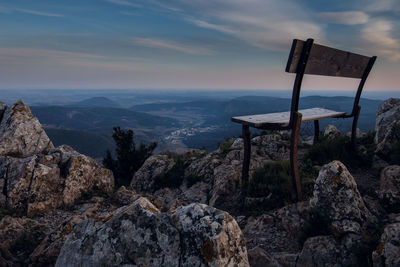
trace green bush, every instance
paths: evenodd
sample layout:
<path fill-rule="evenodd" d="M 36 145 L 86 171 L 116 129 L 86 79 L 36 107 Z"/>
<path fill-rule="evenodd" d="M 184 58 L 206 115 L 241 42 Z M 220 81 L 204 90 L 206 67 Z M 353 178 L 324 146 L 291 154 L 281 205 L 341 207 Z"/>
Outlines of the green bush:
<path fill-rule="evenodd" d="M 255 170 L 249 182 L 247 189 L 247 197 L 256 198 L 269 197 L 258 207 L 252 207 L 254 213 L 254 209 L 258 212 L 274 209 L 297 201 L 297 197 L 291 174 L 290 163 L 289 161 L 277 161 L 265 164 L 264 166 Z M 311 161 L 306 161 L 301 163 L 299 168 L 300 174 L 302 195 L 305 200 L 312 195 L 315 180 L 318 175 L 318 170 L 312 166 Z"/>
<path fill-rule="evenodd" d="M 147 146 L 142 143 L 137 148 L 134 141 L 133 136 L 133 131 L 131 130 L 124 131 L 119 127 L 113 127 L 114 132 L 112 136 L 116 144 L 116 150 L 117 160 L 113 159 L 111 152 L 107 149 L 106 156 L 103 160 L 103 166 L 109 169 L 113 172 L 115 180 L 115 184 L 117 188 L 121 186 L 127 186 L 129 185 L 134 174 L 143 164 L 148 157 L 150 157 L 157 145 L 156 141 L 152 143 Z"/>
<path fill-rule="evenodd" d="M 279 207 L 284 205 L 295 201 L 296 197 L 296 193 L 294 189 L 290 172 L 290 165 L 288 161 L 279 161 L 277 162 L 271 162 L 266 164 L 262 167 L 255 170 L 252 177 L 249 181 L 247 192 L 247 197 L 266 197 L 272 195 L 268 201 L 268 209 Z"/>
<path fill-rule="evenodd" d="M 226 138 L 224 142 L 224 143 L 218 145 L 220 146 L 218 146 L 220 150 L 222 155 L 225 156 L 226 156 L 227 153 L 231 151 L 231 147 L 234 141 L 234 139 L 232 138 Z"/>
<path fill-rule="evenodd" d="M 338 160 L 342 162 L 346 165 L 352 167 L 357 167 L 370 166 L 372 162 L 372 159 L 375 148 L 375 145 L 373 140 L 374 136 L 374 132 L 369 132 L 363 137 L 357 139 L 357 144 L 354 150 L 351 145 L 351 141 L 350 137 L 344 136 L 339 137 L 334 139 L 330 139 L 326 137 L 321 137 L 318 143 L 309 148 L 309 149 L 305 156 L 305 160 L 311 160 L 314 164 L 321 165 L 326 164 L 334 160 Z M 363 148 L 365 152 L 361 153 L 361 148 Z"/>

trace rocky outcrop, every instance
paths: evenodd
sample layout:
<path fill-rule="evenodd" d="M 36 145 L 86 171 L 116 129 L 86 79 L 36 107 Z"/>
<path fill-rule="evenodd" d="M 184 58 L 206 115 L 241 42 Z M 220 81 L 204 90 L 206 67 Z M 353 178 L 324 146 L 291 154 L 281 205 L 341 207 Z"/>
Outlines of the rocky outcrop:
<path fill-rule="evenodd" d="M 62 205 L 70 206 L 84 194 L 89 194 L 94 191 L 101 191 L 109 194 L 113 192 L 114 180 L 111 171 L 100 167 L 94 160 L 75 151 L 68 146 L 54 147 L 37 119 L 33 115 L 28 107 L 21 101 L 17 101 L 10 109 L 0 104 L 0 108 L 4 110 L 0 126 L 0 207 L 14 210 L 19 213 L 33 216 L 58 207 Z"/>
<path fill-rule="evenodd" d="M 0 103 L 0 156 L 8 155 L 16 157 L 26 157 L 41 153 L 45 153 L 54 147 L 37 118 L 33 116 L 28 106 L 21 101 L 17 101 L 12 107 L 6 107 L 4 103 Z"/>
<path fill-rule="evenodd" d="M 310 201 L 310 206 L 323 218 L 327 220 L 332 231 L 336 235 L 340 235 L 346 233 L 350 233 L 361 234 L 362 226 L 372 216 L 366 207 L 362 198 L 357 188 L 357 184 L 345 166 L 340 161 L 335 161 L 323 166 L 315 183 L 313 197 Z"/>
<path fill-rule="evenodd" d="M 378 192 L 380 200 L 386 209 L 391 212 L 400 212 L 400 166 L 394 165 L 386 167 L 382 170 L 380 180 L 380 187 Z"/>
<path fill-rule="evenodd" d="M 373 262 L 374 266 L 380 267 L 387 266 L 400 266 L 400 222 L 392 224 L 386 226 L 380 240 L 379 246 L 378 244 L 376 251 L 373 252 Z"/>
<path fill-rule="evenodd" d="M 75 151 L 71 148 L 67 146 L 63 146 L 53 149 L 46 155 L 40 154 L 24 158 L 16 158 L 8 156 L 0 156 L 0 205 L 7 208 L 13 209 L 31 216 L 53 209 L 62 205 L 69 206 L 73 205 L 76 200 L 82 197 L 82 194 L 89 194 L 96 191 L 101 191 L 108 194 L 112 193 L 114 185 L 114 180 L 111 171 L 100 167 L 94 160 Z"/>
<path fill-rule="evenodd" d="M 153 156 L 147 159 L 143 166 L 137 171 L 132 180 L 130 188 L 140 193 L 147 194 L 156 205 L 163 210 L 167 210 L 178 205 L 186 205 L 193 202 L 204 203 L 225 210 L 231 211 L 236 208 L 241 186 L 241 177 L 243 154 L 243 140 L 240 138 L 227 140 L 217 151 L 208 154 L 197 152 L 192 153 L 192 155 L 185 156 L 184 168 L 182 176 L 182 184 L 176 188 L 163 188 L 155 191 L 157 180 L 173 168 L 175 164 L 175 160 L 165 155 Z M 285 132 L 262 136 L 258 136 L 252 139 L 252 153 L 250 165 L 250 176 L 256 168 L 261 167 L 266 163 L 275 160 L 284 160 L 288 158 L 289 152 L 289 135 Z"/>
<path fill-rule="evenodd" d="M 178 209 L 171 213 L 162 213 L 150 202 L 144 198 L 140 198 L 130 205 L 122 207 L 112 213 L 109 217 L 99 221 L 89 219 L 74 227 L 62 248 L 55 266 L 114 266 L 127 265 L 152 266 L 198 266 L 207 264 L 211 266 L 248 266 L 247 253 L 244 238 L 235 220 L 227 213 L 205 205 L 193 204 Z"/>
<path fill-rule="evenodd" d="M 396 155 L 398 156 L 398 150 L 400 146 L 400 99 L 390 98 L 382 103 L 378 108 L 376 120 L 376 126 L 375 128 L 376 132 L 375 141 L 377 145 L 376 152 L 379 157 L 389 162 L 393 161 L 393 156 Z M 397 157 L 396 160 L 399 160 Z"/>

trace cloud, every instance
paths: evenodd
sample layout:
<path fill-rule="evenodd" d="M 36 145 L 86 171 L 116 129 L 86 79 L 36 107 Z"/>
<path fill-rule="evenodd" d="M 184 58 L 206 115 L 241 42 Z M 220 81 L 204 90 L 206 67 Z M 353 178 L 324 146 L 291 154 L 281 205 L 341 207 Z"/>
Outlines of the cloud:
<path fill-rule="evenodd" d="M 383 19 L 377 19 L 372 21 L 365 26 L 362 31 L 362 38 L 368 43 L 366 44 L 370 46 L 370 50 L 380 55 L 384 56 L 390 60 L 395 61 L 400 61 L 400 40 L 393 37 L 394 30 L 391 22 Z"/>
<path fill-rule="evenodd" d="M 151 38 L 133 38 L 134 43 L 137 45 L 150 48 L 155 48 L 164 50 L 168 50 L 187 54 L 200 55 L 211 55 L 215 54 L 214 51 L 199 46 L 187 45 L 174 42 Z"/>
<path fill-rule="evenodd" d="M 199 27 L 218 31 L 233 36 L 242 40 L 253 46 L 268 50 L 287 50 L 290 43 L 293 38 L 298 38 L 305 39 L 311 37 L 319 40 L 325 40 L 324 36 L 323 27 L 311 19 L 315 16 L 304 8 L 294 0 L 278 1 L 280 0 L 232 0 L 228 1 L 222 0 L 205 1 L 197 0 L 188 1 L 182 0 L 174 0 L 169 3 L 185 11 L 180 14 L 186 15 L 186 20 Z"/>
<path fill-rule="evenodd" d="M 347 11 L 343 12 L 324 12 L 318 13 L 318 16 L 323 20 L 329 23 L 351 25 L 364 24 L 368 22 L 369 16 L 365 13 L 361 11 Z"/>
<path fill-rule="evenodd" d="M 14 10 L 18 12 L 29 14 L 42 16 L 53 17 L 64 17 L 63 15 L 54 13 L 50 13 L 34 10 L 27 9 L 15 8 Z"/>
<path fill-rule="evenodd" d="M 132 3 L 126 0 L 105 0 L 108 2 L 119 5 L 124 6 L 137 7 L 141 7 L 141 5 L 134 3 Z"/>

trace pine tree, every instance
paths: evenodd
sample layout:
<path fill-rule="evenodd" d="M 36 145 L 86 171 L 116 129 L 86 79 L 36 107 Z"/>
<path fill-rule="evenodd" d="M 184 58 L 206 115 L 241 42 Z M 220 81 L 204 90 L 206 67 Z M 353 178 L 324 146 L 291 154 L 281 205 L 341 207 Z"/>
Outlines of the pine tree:
<path fill-rule="evenodd" d="M 157 142 L 153 142 L 147 146 L 145 144 L 141 143 L 137 149 L 133 137 L 135 133 L 131 130 L 123 130 L 119 127 L 114 127 L 113 130 L 114 132 L 112 136 L 115 142 L 116 146 L 115 155 L 116 153 L 116 160 L 114 160 L 109 150 L 107 150 L 105 158 L 103 160 L 103 166 L 113 171 L 116 187 L 125 186 L 129 185 L 134 174 L 143 164 L 148 157 L 150 157 L 157 145 Z"/>

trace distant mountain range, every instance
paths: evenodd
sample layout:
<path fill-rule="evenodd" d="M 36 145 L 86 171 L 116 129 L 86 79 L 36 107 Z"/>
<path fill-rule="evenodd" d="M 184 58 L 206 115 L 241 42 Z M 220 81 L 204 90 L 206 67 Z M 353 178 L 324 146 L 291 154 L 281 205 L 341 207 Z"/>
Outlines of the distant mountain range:
<path fill-rule="evenodd" d="M 94 97 L 78 102 L 72 106 L 31 106 L 32 111 L 39 119 L 56 145 L 62 143 L 69 144 L 79 151 L 95 157 L 102 157 L 106 148 L 113 149 L 112 130 L 114 126 L 133 129 L 135 133 L 135 141 L 159 141 L 159 149 L 194 148 L 204 147 L 210 150 L 215 149 L 225 138 L 240 135 L 241 131 L 240 125 L 229 121 L 232 116 L 289 111 L 291 99 L 285 98 L 262 96 L 243 96 L 231 99 L 202 99 L 185 102 L 178 102 L 156 103 L 131 106 L 129 109 L 117 108 L 117 103 L 105 97 Z M 306 108 L 319 107 L 341 111 L 351 112 L 355 98 L 342 96 L 337 97 L 313 96 L 300 98 L 300 108 Z M 362 108 L 359 120 L 358 127 L 363 131 L 374 130 L 376 113 L 380 100 L 361 99 L 360 104 Z M 321 131 L 326 124 L 333 124 L 343 131 L 350 131 L 352 119 L 326 119 L 321 121 Z M 307 125 L 303 123 L 304 127 L 303 133 L 312 134 L 312 129 L 307 130 Z"/>
<path fill-rule="evenodd" d="M 93 97 L 74 103 L 75 104 L 71 104 L 71 106 L 82 107 L 108 107 L 119 108 L 120 106 L 120 104 L 114 101 L 113 101 L 106 97 Z"/>

